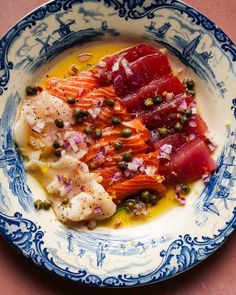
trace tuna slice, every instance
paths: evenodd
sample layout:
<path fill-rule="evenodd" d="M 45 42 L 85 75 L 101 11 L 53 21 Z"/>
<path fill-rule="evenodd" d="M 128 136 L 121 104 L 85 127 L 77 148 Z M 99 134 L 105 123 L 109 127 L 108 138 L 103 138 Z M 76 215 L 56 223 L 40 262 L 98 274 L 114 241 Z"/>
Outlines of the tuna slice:
<path fill-rule="evenodd" d="M 204 142 L 198 138 L 189 142 L 184 145 L 176 152 L 171 155 L 170 161 L 163 163 L 160 167 L 160 172 L 165 178 L 166 183 L 176 183 L 191 182 L 196 180 L 200 178 L 205 173 L 210 173 L 216 169 L 217 165 L 213 158 L 212 158 L 208 149 Z"/>
<path fill-rule="evenodd" d="M 185 91 L 183 85 L 176 76 L 168 75 L 161 78 L 156 79 L 152 81 L 148 84 L 134 92 L 124 97 L 123 102 L 124 106 L 126 106 L 129 111 L 132 111 L 141 110 L 145 108 L 143 101 L 147 98 L 152 98 L 159 94 L 159 95 L 163 95 L 164 92 L 173 93 L 173 95 L 177 95 Z M 163 96 L 163 99 L 165 99 L 165 96 Z"/>
<path fill-rule="evenodd" d="M 167 102 L 162 103 L 161 105 L 149 111 L 145 111 L 141 113 L 140 114 L 139 116 L 144 125 L 149 129 L 160 128 L 160 127 L 173 128 L 174 124 L 177 122 L 178 118 L 177 118 L 179 105 L 185 101 L 187 106 L 191 104 L 193 102 L 193 98 L 185 93 L 177 96 L 172 100 Z"/>

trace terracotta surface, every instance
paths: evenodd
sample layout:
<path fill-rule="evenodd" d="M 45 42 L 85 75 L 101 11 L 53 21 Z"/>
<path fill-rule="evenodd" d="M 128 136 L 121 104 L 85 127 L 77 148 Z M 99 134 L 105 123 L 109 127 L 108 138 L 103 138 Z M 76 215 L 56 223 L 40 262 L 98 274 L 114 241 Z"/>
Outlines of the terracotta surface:
<path fill-rule="evenodd" d="M 73 295 L 91 291 L 97 294 L 121 294 L 146 294 L 197 295 L 232 295 L 236 294 L 236 250 L 236 234 L 234 233 L 221 249 L 220 249 L 203 263 L 180 276 L 164 282 L 149 286 L 126 290 L 122 290 L 94 289 L 69 282 L 54 276 L 38 268 L 9 246 L 6 241 L 0 238 L 0 295 L 10 295 L 14 294 L 21 295 L 41 295 L 64 294 Z M 196 0 L 186 0 L 186 2 L 197 8 L 214 21 L 236 42 L 236 0 L 206 0 L 202 1 Z M 2 35 L 20 18 L 37 6 L 46 1 L 38 0 L 0 0 L 0 35 Z"/>

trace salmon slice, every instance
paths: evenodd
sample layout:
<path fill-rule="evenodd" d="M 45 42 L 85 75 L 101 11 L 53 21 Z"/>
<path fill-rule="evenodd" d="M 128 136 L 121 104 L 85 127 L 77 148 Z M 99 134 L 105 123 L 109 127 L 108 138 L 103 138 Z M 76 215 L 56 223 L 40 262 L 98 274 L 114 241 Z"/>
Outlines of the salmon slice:
<path fill-rule="evenodd" d="M 92 73 L 88 72 L 82 72 L 75 76 L 67 78 L 52 78 L 47 80 L 46 83 L 46 89 L 49 93 L 62 99 L 67 99 L 65 98 L 71 97 L 76 99 L 82 97 L 95 88 L 99 87 L 97 78 Z"/>
<path fill-rule="evenodd" d="M 166 187 L 162 184 L 158 178 L 159 177 L 153 177 L 145 175 L 138 175 L 130 179 L 125 181 L 114 185 L 108 188 L 107 192 L 111 194 L 116 202 L 118 201 L 122 201 L 122 199 L 145 189 L 147 189 L 155 192 L 159 194 L 158 195 L 162 196 L 164 195 L 166 191 Z"/>

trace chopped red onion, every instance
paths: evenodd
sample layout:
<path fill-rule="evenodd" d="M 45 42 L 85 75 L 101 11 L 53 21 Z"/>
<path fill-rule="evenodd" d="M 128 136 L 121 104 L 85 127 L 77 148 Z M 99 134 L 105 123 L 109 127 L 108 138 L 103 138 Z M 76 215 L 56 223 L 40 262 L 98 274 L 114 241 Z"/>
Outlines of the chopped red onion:
<path fill-rule="evenodd" d="M 192 109 L 191 107 L 192 113 L 193 114 L 197 114 L 198 112 L 197 113 L 197 109 L 198 108 L 194 107 Z"/>
<path fill-rule="evenodd" d="M 72 183 L 68 185 L 65 185 L 65 188 L 63 194 L 65 195 L 72 191 L 73 189 L 73 184 Z"/>
<path fill-rule="evenodd" d="M 141 215 L 145 216 L 149 213 L 148 212 L 147 208 L 145 204 L 141 202 L 140 202 L 136 204 L 135 204 L 134 208 L 132 212 L 134 216 L 141 216 Z"/>
<path fill-rule="evenodd" d="M 97 215 L 103 215 L 103 211 L 101 207 L 99 207 L 101 206 L 97 207 L 94 209 L 94 213 Z"/>
<path fill-rule="evenodd" d="M 91 117 L 95 120 L 99 114 L 100 114 L 101 110 L 100 108 L 95 108 L 93 109 L 88 109 L 88 111 Z"/>
<path fill-rule="evenodd" d="M 132 160 L 132 164 L 133 163 L 140 166 L 142 165 L 144 161 L 143 158 L 135 158 Z"/>
<path fill-rule="evenodd" d="M 177 109 L 177 111 L 185 112 L 187 109 L 187 104 L 185 100 L 181 100 L 181 101 Z"/>
<path fill-rule="evenodd" d="M 139 171 L 143 173 L 144 171 L 145 173 L 145 166 L 143 164 L 141 167 L 140 165 Z"/>
<path fill-rule="evenodd" d="M 120 172 L 116 172 L 112 177 L 112 182 L 116 182 L 120 180 L 122 175 L 122 173 Z"/>
<path fill-rule="evenodd" d="M 41 133 L 45 127 L 45 125 L 46 125 L 44 120 L 42 119 L 38 119 L 32 129 L 36 132 L 39 133 Z"/>
<path fill-rule="evenodd" d="M 192 127 L 196 127 L 197 125 L 195 121 L 191 120 L 189 123 L 189 126 Z"/>
<path fill-rule="evenodd" d="M 69 138 L 68 141 L 73 151 L 74 153 L 75 151 L 75 153 L 79 151 L 79 149 L 75 142 L 73 138 Z"/>
<path fill-rule="evenodd" d="M 172 152 L 172 150 L 173 146 L 169 144 L 165 144 L 161 146 L 160 149 L 161 151 L 165 153 L 170 155 Z"/>
<path fill-rule="evenodd" d="M 154 176 L 156 171 L 157 171 L 157 168 L 154 166 L 147 166 L 145 169 L 145 171 L 146 175 L 150 176 Z"/>
<path fill-rule="evenodd" d="M 132 163 L 128 163 L 128 167 L 127 168 L 128 170 L 136 172 L 138 170 L 139 166 L 140 165 L 135 164 L 131 162 Z"/>
<path fill-rule="evenodd" d="M 105 161 L 105 157 L 103 151 L 101 151 L 96 155 L 95 159 L 96 161 L 103 162 Z"/>
<path fill-rule="evenodd" d="M 195 139 L 196 137 L 196 135 L 194 134 L 190 134 L 188 137 L 189 141 L 191 141 Z"/>
<path fill-rule="evenodd" d="M 185 205 L 186 203 L 186 198 L 180 195 L 179 192 L 176 192 L 176 196 L 175 194 L 176 200 L 178 200 L 181 205 Z"/>

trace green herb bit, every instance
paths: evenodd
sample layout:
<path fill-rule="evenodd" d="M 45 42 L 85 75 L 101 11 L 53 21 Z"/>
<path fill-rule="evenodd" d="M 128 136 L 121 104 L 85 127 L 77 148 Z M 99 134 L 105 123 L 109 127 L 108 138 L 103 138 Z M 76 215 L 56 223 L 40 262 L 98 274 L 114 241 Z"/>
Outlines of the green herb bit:
<path fill-rule="evenodd" d="M 97 138 L 101 138 L 102 136 L 102 130 L 98 128 L 96 129 L 95 130 L 95 137 Z"/>
<path fill-rule="evenodd" d="M 43 204 L 42 200 L 38 199 L 34 202 L 34 206 L 36 210 L 38 210 L 42 209 L 42 204 Z"/>
<path fill-rule="evenodd" d="M 113 99 L 109 99 L 105 101 L 107 102 L 106 103 L 107 105 L 112 107 L 113 105 L 114 107 L 115 101 Z"/>
<path fill-rule="evenodd" d="M 42 207 L 44 210 L 49 210 L 50 209 L 52 205 L 52 201 L 50 200 L 45 200 L 44 202 L 43 200 Z"/>
<path fill-rule="evenodd" d="M 58 128 L 63 129 L 64 127 L 64 121 L 61 119 L 56 119 L 55 122 L 55 124 Z"/>
<path fill-rule="evenodd" d="M 188 194 L 190 191 L 190 186 L 187 184 L 181 184 L 181 192 L 184 194 Z"/>
<path fill-rule="evenodd" d="M 123 147 L 123 143 L 121 141 L 117 141 L 117 143 L 116 141 L 114 145 L 115 149 L 115 150 L 119 150 Z"/>
<path fill-rule="evenodd" d="M 158 128 L 158 130 L 159 134 L 163 137 L 166 137 L 168 135 L 169 131 L 167 128 L 163 127 L 162 128 Z"/>
<path fill-rule="evenodd" d="M 183 127 L 179 122 L 177 123 L 176 123 L 174 127 L 175 131 L 180 132 L 183 128 Z"/>
<path fill-rule="evenodd" d="M 134 209 L 135 207 L 136 201 L 132 199 L 128 199 L 125 203 L 125 208 L 130 211 Z"/>
<path fill-rule="evenodd" d="M 123 161 L 127 162 L 131 162 L 132 161 L 132 157 L 131 153 L 127 152 L 125 152 L 122 156 Z"/>
<path fill-rule="evenodd" d="M 87 135 L 89 135 L 93 133 L 93 130 L 91 126 L 87 126 L 86 128 L 85 126 L 84 133 Z"/>
<path fill-rule="evenodd" d="M 130 128 L 126 128 L 121 130 L 121 135 L 126 138 L 130 137 L 132 134 L 132 132 Z"/>
<path fill-rule="evenodd" d="M 66 197 L 64 199 L 63 198 L 61 203 L 64 205 L 67 205 L 69 203 L 69 199 L 70 198 Z"/>
<path fill-rule="evenodd" d="M 38 90 L 38 87 L 36 86 L 27 86 L 26 89 L 26 93 L 28 96 L 32 96 L 37 94 Z"/>
<path fill-rule="evenodd" d="M 72 105 L 75 104 L 75 98 L 71 97 L 68 97 L 67 99 L 67 103 Z"/>
<path fill-rule="evenodd" d="M 151 195 L 149 191 L 147 190 L 143 191 L 140 195 L 140 199 L 143 203 L 148 204 L 150 201 L 150 197 Z"/>
<path fill-rule="evenodd" d="M 158 104 L 163 102 L 163 100 L 161 96 L 162 95 L 158 95 L 156 96 L 152 99 L 153 103 Z"/>
<path fill-rule="evenodd" d="M 122 169 L 122 171 L 127 169 L 128 165 L 128 163 L 124 161 L 121 162 L 120 161 L 118 165 L 120 169 L 121 171 Z"/>
<path fill-rule="evenodd" d="M 114 125 L 120 125 L 122 122 L 121 118 L 117 116 L 113 116 L 111 120 L 111 123 Z"/>
<path fill-rule="evenodd" d="M 153 107 L 154 103 L 152 98 L 148 98 L 144 100 L 144 102 L 145 106 L 149 108 Z"/>

